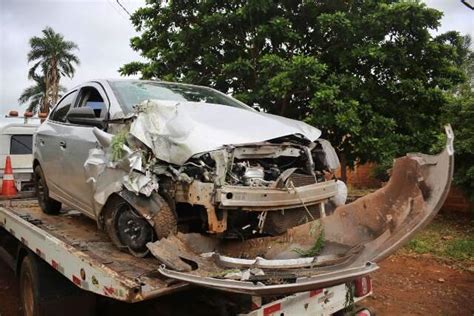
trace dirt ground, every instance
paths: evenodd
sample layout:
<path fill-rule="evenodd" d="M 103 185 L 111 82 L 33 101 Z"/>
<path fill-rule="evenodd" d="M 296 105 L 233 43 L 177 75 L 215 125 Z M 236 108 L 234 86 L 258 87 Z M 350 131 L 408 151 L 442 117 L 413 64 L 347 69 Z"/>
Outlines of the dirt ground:
<path fill-rule="evenodd" d="M 420 255 L 414 256 L 402 254 L 390 257 L 381 263 L 381 268 L 373 275 L 374 285 L 374 295 L 365 301 L 365 305 L 372 307 L 380 315 L 474 315 L 474 273 L 456 268 L 435 259 L 429 255 Z M 5 264 L 0 261 L 0 316 L 20 316 L 19 307 L 17 281 Z M 135 314 L 131 309 L 130 314 Z"/>
<path fill-rule="evenodd" d="M 411 256 L 407 255 L 395 255 L 387 259 L 380 264 L 381 268 L 373 275 L 374 295 L 367 300 L 365 305 L 371 307 L 381 315 L 474 315 L 474 273 L 456 268 L 446 263 L 441 262 L 428 255 Z"/>

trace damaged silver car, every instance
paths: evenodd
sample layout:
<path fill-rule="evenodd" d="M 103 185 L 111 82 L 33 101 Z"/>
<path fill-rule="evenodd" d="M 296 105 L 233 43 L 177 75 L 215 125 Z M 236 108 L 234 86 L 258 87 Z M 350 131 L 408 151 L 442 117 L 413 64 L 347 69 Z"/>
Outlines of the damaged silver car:
<path fill-rule="evenodd" d="M 164 276 L 219 289 L 258 295 L 291 293 L 342 282 L 370 272 L 377 268 L 375 263 L 397 249 L 434 216 L 445 198 L 450 184 L 453 165 L 452 130 L 447 126 L 447 147 L 439 156 L 412 154 L 395 161 L 391 179 L 385 187 L 346 206 L 347 188 L 335 175 L 339 162 L 334 149 L 322 136 L 319 130 L 302 122 L 260 112 L 218 91 L 205 87 L 155 81 L 125 80 L 100 80 L 86 83 L 67 93 L 57 104 L 35 135 L 34 166 L 39 203 L 45 213 L 57 214 L 63 202 L 97 221 L 99 228 L 104 229 L 116 246 L 127 250 L 136 256 L 144 256 L 151 252 L 163 265 L 159 270 Z"/>

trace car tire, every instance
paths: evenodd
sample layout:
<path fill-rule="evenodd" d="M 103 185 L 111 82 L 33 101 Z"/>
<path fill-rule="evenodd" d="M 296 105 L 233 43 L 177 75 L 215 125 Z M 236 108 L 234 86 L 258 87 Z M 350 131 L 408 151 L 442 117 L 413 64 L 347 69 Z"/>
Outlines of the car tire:
<path fill-rule="evenodd" d="M 61 202 L 55 200 L 49 197 L 49 189 L 48 189 L 42 168 L 39 165 L 34 168 L 34 176 L 35 190 L 38 200 L 40 207 L 45 214 L 55 215 L 59 214 L 61 207 Z"/>
<path fill-rule="evenodd" d="M 118 196 L 113 196 L 107 203 L 103 210 L 104 226 L 106 232 L 113 244 L 118 248 L 127 251 L 136 257 L 144 257 L 148 255 L 149 251 L 145 244 L 155 241 L 155 234 L 153 228 L 142 216 L 138 214 L 134 208 L 125 200 Z M 138 238 L 132 239 L 130 234 L 134 235 Z M 138 233 L 134 233 L 134 229 L 138 230 Z M 131 227 L 126 227 L 128 223 Z"/>

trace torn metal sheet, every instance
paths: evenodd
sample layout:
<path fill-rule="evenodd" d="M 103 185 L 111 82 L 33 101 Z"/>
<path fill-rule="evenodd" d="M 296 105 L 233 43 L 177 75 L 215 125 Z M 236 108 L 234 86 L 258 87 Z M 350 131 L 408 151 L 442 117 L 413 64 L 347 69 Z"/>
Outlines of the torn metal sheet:
<path fill-rule="evenodd" d="M 318 139 L 318 141 L 321 145 L 322 149 L 325 154 L 326 161 L 329 169 L 334 170 L 339 169 L 340 165 L 339 159 L 335 150 L 330 143 L 330 142 L 324 139 Z"/>
<path fill-rule="evenodd" d="M 125 143 L 119 148 L 113 148 L 114 135 L 105 132 L 97 128 L 93 128 L 93 133 L 96 137 L 97 141 L 101 148 L 94 148 L 90 150 L 88 158 L 85 162 L 84 166 L 87 182 L 91 184 L 93 195 L 93 203 L 95 211 L 97 215 L 112 194 L 120 191 L 123 187 L 132 192 L 149 196 L 158 189 L 158 183 L 154 175 L 144 173 L 142 157 L 142 151 L 130 149 Z M 120 150 L 121 160 L 114 160 L 112 150 Z"/>
<path fill-rule="evenodd" d="M 226 106 L 194 102 L 172 102 L 160 100 L 148 100 L 137 106 L 137 116 L 130 126 L 130 133 L 152 150 L 156 158 L 177 165 L 182 165 L 191 157 L 197 154 L 215 150 L 225 145 L 232 145 L 261 142 L 288 135 L 301 134 L 310 141 L 316 140 L 321 134 L 319 130 L 305 123 L 265 113 Z"/>
<path fill-rule="evenodd" d="M 149 176 L 136 172 L 132 172 L 126 175 L 125 175 L 122 182 L 126 189 L 137 194 L 141 193 L 142 194 L 148 197 L 154 192 L 157 191 L 159 186 L 157 181 L 154 176 Z"/>
<path fill-rule="evenodd" d="M 207 243 L 204 236 L 196 240 L 194 236 L 177 235 L 183 248 L 176 252 L 176 256 L 195 262 L 190 271 L 180 272 L 169 270 L 173 267 L 161 266 L 159 272 L 165 276 L 203 286 L 226 291 L 257 295 L 289 294 L 342 283 L 371 272 L 378 268 L 375 264 L 398 249 L 435 216 L 441 207 L 449 190 L 453 169 L 453 134 L 449 125 L 446 129 L 447 141 L 445 150 L 439 155 L 410 154 L 394 161 L 391 178 L 384 187 L 349 204 L 340 206 L 331 214 L 318 220 L 319 224 L 310 222 L 288 229 L 284 235 L 269 237 L 262 237 L 240 241 L 222 240 Z M 250 282 L 241 281 L 244 271 L 250 268 L 261 268 L 264 275 L 247 277 Z M 319 255 L 306 257 L 300 253 L 308 253 L 323 236 Z M 240 281 L 225 278 L 229 273 L 232 278 L 241 277 Z M 230 267 L 240 271 L 228 272 Z M 155 248 L 160 248 L 160 244 L 155 244 Z"/>

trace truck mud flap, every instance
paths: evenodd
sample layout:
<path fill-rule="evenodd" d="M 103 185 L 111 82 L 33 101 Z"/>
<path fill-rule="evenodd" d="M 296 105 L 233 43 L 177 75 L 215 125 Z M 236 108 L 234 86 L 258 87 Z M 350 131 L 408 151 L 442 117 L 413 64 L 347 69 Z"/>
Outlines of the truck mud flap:
<path fill-rule="evenodd" d="M 163 276 L 197 285 L 226 291 L 257 295 L 272 295 L 287 294 L 325 287 L 346 282 L 374 271 L 378 268 L 376 263 L 390 255 L 411 239 L 413 235 L 428 224 L 438 212 L 447 196 L 450 187 L 454 166 L 453 133 L 449 125 L 446 130 L 447 143 L 443 152 L 437 155 L 409 154 L 394 161 L 389 182 L 382 188 L 351 203 L 336 208 L 332 214 L 310 222 L 288 229 L 283 235 L 262 237 L 240 241 L 221 240 L 198 234 L 177 234 L 147 245 L 150 250 L 163 264 L 159 267 L 159 271 Z"/>

